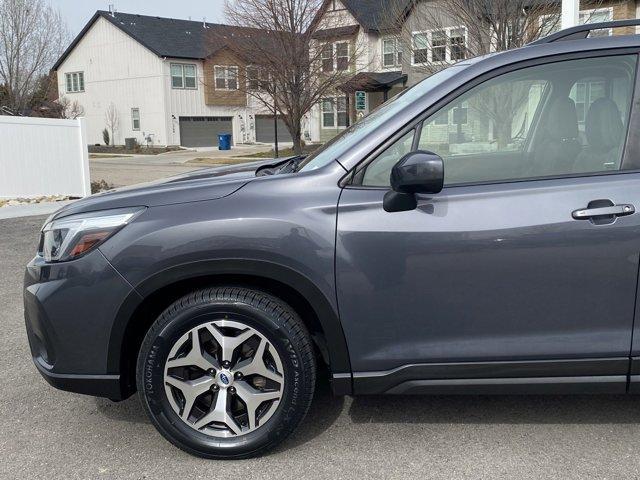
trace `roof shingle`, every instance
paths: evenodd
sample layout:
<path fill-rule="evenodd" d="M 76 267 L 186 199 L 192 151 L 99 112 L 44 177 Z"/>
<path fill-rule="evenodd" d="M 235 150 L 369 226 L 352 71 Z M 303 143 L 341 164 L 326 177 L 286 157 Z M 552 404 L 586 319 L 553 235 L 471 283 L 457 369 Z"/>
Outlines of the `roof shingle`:
<path fill-rule="evenodd" d="M 383 31 L 386 29 L 393 29 L 396 25 L 397 19 L 392 18 L 407 9 L 413 0 L 395 0 L 392 2 L 388 0 L 342 0 L 343 3 L 364 29 L 368 31 Z"/>
<path fill-rule="evenodd" d="M 95 22 L 100 18 L 104 18 L 137 41 L 158 56 L 183 59 L 203 59 L 219 48 L 212 39 L 228 36 L 230 30 L 246 30 L 241 27 L 195 21 L 121 13 L 112 14 L 106 11 L 97 11 L 96 13 L 55 64 L 52 70 L 56 70 Z"/>

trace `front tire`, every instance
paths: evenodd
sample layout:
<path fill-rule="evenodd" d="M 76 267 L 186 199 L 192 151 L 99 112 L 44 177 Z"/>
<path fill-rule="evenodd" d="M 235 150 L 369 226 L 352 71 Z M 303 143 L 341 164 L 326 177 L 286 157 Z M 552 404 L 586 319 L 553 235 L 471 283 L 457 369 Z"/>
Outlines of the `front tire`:
<path fill-rule="evenodd" d="M 142 403 L 153 424 L 165 438 L 178 447 L 196 456 L 215 459 L 245 458 L 261 454 L 280 443 L 295 430 L 306 414 L 313 398 L 316 370 L 312 341 L 306 328 L 294 310 L 284 302 L 266 293 L 241 287 L 214 287 L 193 292 L 176 301 L 159 316 L 145 336 L 138 357 L 136 379 Z"/>

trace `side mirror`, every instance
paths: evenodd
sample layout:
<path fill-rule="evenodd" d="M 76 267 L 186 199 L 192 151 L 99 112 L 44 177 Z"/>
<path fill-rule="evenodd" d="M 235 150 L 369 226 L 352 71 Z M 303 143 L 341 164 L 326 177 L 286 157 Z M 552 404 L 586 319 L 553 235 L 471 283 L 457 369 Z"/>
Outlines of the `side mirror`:
<path fill-rule="evenodd" d="M 444 183 L 444 163 L 441 157 L 431 152 L 418 150 L 410 153 L 401 158 L 392 169 L 390 179 L 392 190 L 385 195 L 383 205 L 386 212 L 393 212 L 413 210 L 417 207 L 417 200 L 415 194 L 421 193 L 428 194 L 436 194 L 442 191 Z"/>

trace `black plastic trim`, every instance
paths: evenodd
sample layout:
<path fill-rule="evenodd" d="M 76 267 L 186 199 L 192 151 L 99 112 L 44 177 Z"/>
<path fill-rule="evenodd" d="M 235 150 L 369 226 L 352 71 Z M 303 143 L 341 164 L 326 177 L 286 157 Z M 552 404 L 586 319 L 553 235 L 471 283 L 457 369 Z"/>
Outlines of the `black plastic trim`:
<path fill-rule="evenodd" d="M 407 384 L 403 389 L 416 384 L 435 385 L 434 381 L 462 381 L 464 385 L 473 384 L 475 380 L 492 381 L 498 379 L 527 379 L 536 383 L 536 378 L 573 377 L 583 376 L 592 377 L 623 376 L 625 384 L 629 366 L 629 360 L 626 356 L 617 358 L 519 361 L 436 363 L 405 365 L 388 371 L 374 372 L 353 372 L 354 394 L 371 394 L 392 393 L 402 385 Z"/>
<path fill-rule="evenodd" d="M 53 387 L 62 390 L 82 394 L 100 397 L 105 397 L 115 401 L 123 400 L 120 385 L 120 375 L 90 375 L 64 374 L 54 373 L 49 371 L 34 358 L 34 363 L 42 377 Z"/>
<path fill-rule="evenodd" d="M 344 373 L 340 374 L 332 374 L 331 384 L 332 390 L 334 395 L 338 396 L 349 395 L 353 393 L 352 377 L 350 373 Z"/>
<path fill-rule="evenodd" d="M 405 394 L 471 395 L 532 394 L 601 394 L 626 393 L 627 375 L 617 376 L 594 376 L 560 377 L 512 378 L 468 379 L 438 380 L 417 380 L 402 383 L 385 393 L 391 394 Z"/>

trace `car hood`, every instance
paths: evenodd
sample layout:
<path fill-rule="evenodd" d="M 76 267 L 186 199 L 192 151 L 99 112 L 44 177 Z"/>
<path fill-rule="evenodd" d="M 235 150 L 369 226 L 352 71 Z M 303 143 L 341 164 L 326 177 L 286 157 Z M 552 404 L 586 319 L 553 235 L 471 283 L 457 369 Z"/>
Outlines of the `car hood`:
<path fill-rule="evenodd" d="M 87 197 L 72 203 L 64 207 L 55 214 L 53 218 L 58 218 L 74 214 L 100 210 L 138 206 L 145 206 L 150 207 L 173 204 L 216 199 L 231 195 L 252 180 L 256 178 L 255 173 L 258 168 L 264 165 L 274 164 L 274 160 L 265 160 L 228 166 L 205 168 L 147 183 L 114 189 Z"/>

